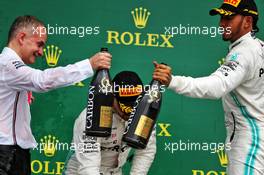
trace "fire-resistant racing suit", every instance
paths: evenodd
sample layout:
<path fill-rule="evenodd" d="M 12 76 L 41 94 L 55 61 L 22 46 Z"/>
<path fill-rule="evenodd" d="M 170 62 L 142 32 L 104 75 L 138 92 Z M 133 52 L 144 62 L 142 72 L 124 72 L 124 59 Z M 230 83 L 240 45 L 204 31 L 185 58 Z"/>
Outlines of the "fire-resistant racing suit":
<path fill-rule="evenodd" d="M 227 174 L 230 175 L 264 175 L 264 47 L 263 49 L 264 43 L 258 39 L 254 37 L 251 33 L 247 33 L 229 46 L 229 52 L 225 59 L 224 64 L 208 77 L 195 78 L 179 76 L 173 76 L 169 88 L 174 90 L 178 93 L 197 98 L 204 98 L 217 99 L 221 97 L 224 109 L 225 117 L 225 124 L 227 131 L 227 135 L 226 142 L 231 144 L 231 150 L 227 150 L 228 161 Z"/>
<path fill-rule="evenodd" d="M 100 138 L 85 136 L 84 132 L 86 120 L 86 108 L 75 121 L 73 137 L 73 144 L 76 150 L 70 155 L 65 170 L 65 175 L 122 175 L 122 167 L 125 163 L 131 149 L 125 143 L 121 141 L 123 134 L 125 130 L 126 122 L 122 119 L 115 113 L 113 113 L 113 117 L 112 132 L 110 137 L 106 138 Z M 146 149 L 139 150 L 135 150 L 135 154 L 133 158 L 132 166 L 130 171 L 130 175 L 146 175 L 154 159 L 156 151 L 156 141 L 155 130 L 154 128 L 146 148 Z"/>

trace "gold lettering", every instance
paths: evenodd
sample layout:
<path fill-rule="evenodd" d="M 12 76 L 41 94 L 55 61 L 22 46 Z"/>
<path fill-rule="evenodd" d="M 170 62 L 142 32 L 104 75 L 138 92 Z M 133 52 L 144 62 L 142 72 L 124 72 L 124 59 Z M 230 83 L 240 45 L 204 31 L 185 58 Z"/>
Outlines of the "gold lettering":
<path fill-rule="evenodd" d="M 116 44 L 120 44 L 120 42 L 118 38 L 119 37 L 119 33 L 115 31 L 107 31 L 108 35 L 108 39 L 107 43 L 112 44 L 113 44 L 113 39 L 114 39 Z"/>
<path fill-rule="evenodd" d="M 107 31 L 108 37 L 107 42 L 105 43 L 112 44 L 117 44 L 141 46 L 154 47 L 159 47 L 174 48 L 174 47 L 170 41 L 170 40 L 172 37 L 172 35 L 157 34 L 153 34 L 149 33 L 145 36 L 146 35 L 142 36 L 142 33 L 136 33 L 124 32 L 120 34 L 116 31 Z"/>
<path fill-rule="evenodd" d="M 159 127 L 160 125 L 161 131 L 158 135 L 159 136 L 171 137 L 171 135 L 168 131 L 167 129 L 171 124 L 158 123 Z"/>
<path fill-rule="evenodd" d="M 219 174 L 215 171 L 210 171 L 205 175 L 217 175 Z"/>
<path fill-rule="evenodd" d="M 212 170 L 206 173 L 202 170 L 192 170 L 192 175 L 226 175 L 226 172 L 220 172 L 214 171 Z"/>
<path fill-rule="evenodd" d="M 121 42 L 125 45 L 131 45 L 132 44 L 134 39 L 133 35 L 129 32 L 124 32 L 123 34 L 122 32 L 121 38 Z M 128 40 L 129 39 L 127 43 L 125 40 L 125 36 L 128 36 Z"/>
<path fill-rule="evenodd" d="M 62 171 L 64 168 L 65 163 L 63 162 L 56 162 L 57 168 L 56 175 L 61 175 L 62 173 Z"/>
<path fill-rule="evenodd" d="M 165 45 L 166 43 L 168 48 L 173 48 L 174 47 L 169 41 L 170 38 L 172 38 L 172 35 L 165 35 L 161 34 L 160 36 L 162 37 L 164 41 L 160 46 L 161 47 L 165 47 Z"/>
<path fill-rule="evenodd" d="M 31 169 L 32 173 L 37 174 L 41 172 L 43 168 L 42 164 L 39 160 L 35 160 L 31 162 Z M 38 168 L 36 171 L 35 167 L 39 167 Z"/>
<path fill-rule="evenodd" d="M 146 46 L 158 47 L 159 46 L 159 42 L 157 42 L 157 40 L 159 37 L 159 35 L 157 34 L 147 34 L 148 36 L 148 45 Z"/>
<path fill-rule="evenodd" d="M 43 161 L 44 163 L 45 168 L 43 174 L 54 174 L 55 173 L 53 168 L 51 173 L 50 171 L 49 173 L 49 168 L 50 162 L 48 161 Z"/>
<path fill-rule="evenodd" d="M 136 38 L 135 45 L 138 46 L 145 46 L 146 44 L 146 42 L 145 39 L 143 43 L 140 43 L 140 39 L 141 33 L 135 33 Z"/>

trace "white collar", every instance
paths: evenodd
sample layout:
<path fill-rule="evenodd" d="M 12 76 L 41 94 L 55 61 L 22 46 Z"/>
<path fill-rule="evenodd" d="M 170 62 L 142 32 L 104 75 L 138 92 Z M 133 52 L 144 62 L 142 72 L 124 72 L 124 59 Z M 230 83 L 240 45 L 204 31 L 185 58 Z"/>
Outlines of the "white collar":
<path fill-rule="evenodd" d="M 251 32 L 248 32 L 248 33 L 244 35 L 238 39 L 234 42 L 229 45 L 229 51 L 233 48 L 238 45 L 243 41 L 249 38 L 252 38 Z"/>
<path fill-rule="evenodd" d="M 5 54 L 13 58 L 17 58 L 18 59 L 24 63 L 20 56 L 12 49 L 8 47 L 4 47 L 3 52 L 2 50 L 2 54 Z"/>

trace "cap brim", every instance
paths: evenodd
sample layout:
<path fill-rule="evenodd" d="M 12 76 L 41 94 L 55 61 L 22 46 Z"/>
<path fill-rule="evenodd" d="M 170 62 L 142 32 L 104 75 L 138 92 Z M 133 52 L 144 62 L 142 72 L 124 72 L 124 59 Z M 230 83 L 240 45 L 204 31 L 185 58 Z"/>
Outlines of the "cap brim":
<path fill-rule="evenodd" d="M 231 16 L 237 14 L 234 12 L 229 11 L 222 9 L 224 8 L 215 8 L 211 10 L 210 10 L 209 14 L 212 16 L 218 15 L 227 16 Z"/>

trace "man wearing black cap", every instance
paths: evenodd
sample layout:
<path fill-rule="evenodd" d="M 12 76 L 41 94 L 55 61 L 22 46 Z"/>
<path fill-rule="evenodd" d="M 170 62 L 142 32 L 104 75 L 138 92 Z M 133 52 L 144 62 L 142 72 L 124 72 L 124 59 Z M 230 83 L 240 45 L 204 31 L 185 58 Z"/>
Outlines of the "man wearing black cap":
<path fill-rule="evenodd" d="M 239 39 L 241 37 L 250 32 L 255 33 L 259 31 L 258 27 L 257 26 L 258 16 L 258 12 L 257 7 L 254 1 L 255 0 L 224 0 L 224 2 L 220 8 L 215 8 L 210 11 L 210 15 L 214 16 L 219 14 L 221 17 L 220 26 L 226 29 L 228 28 L 231 29 L 231 32 L 224 31 L 226 32 L 223 35 L 223 40 L 225 41 L 229 41 L 232 43 Z"/>
<path fill-rule="evenodd" d="M 113 119 L 112 132 L 109 138 L 86 137 L 84 134 L 86 118 L 86 108 L 75 121 L 73 136 L 73 143 L 76 147 L 76 150 L 71 155 L 65 170 L 65 175 L 122 175 L 122 167 L 125 163 L 131 149 L 124 143 L 121 141 L 129 115 L 132 111 L 132 107 L 138 97 L 142 92 L 143 85 L 140 79 L 136 73 L 128 71 L 123 71 L 116 75 L 113 80 L 113 84 L 115 91 L 115 99 L 113 107 Z M 130 175 L 146 175 L 154 159 L 156 151 L 156 145 L 155 128 L 153 131 L 146 149 L 140 150 L 136 150 L 133 160 L 132 167 L 130 171 Z"/>
<path fill-rule="evenodd" d="M 231 150 L 226 150 L 228 157 L 227 175 L 263 175 L 264 173 L 264 81 L 264 43 L 255 37 L 255 33 L 258 32 L 257 22 L 258 20 L 258 11 L 254 0 L 225 0 L 220 8 L 216 8 L 210 11 L 210 15 L 214 15 L 219 14 L 221 17 L 220 22 L 220 26 L 226 29 L 222 36 L 224 41 L 230 41 L 229 52 L 226 57 L 223 65 L 219 67 L 216 71 L 209 76 L 200 78 L 196 78 L 180 76 L 171 76 L 171 68 L 167 66 L 154 62 L 155 70 L 153 74 L 153 78 L 159 80 L 177 93 L 196 98 L 206 98 L 215 99 L 222 98 L 225 115 L 225 123 L 227 130 L 227 134 L 226 143 L 231 144 Z"/>

